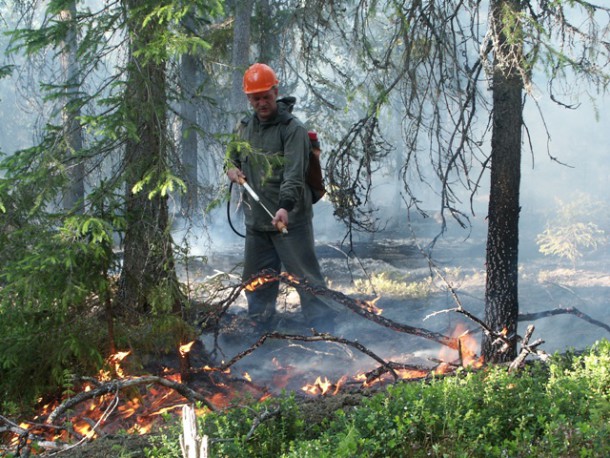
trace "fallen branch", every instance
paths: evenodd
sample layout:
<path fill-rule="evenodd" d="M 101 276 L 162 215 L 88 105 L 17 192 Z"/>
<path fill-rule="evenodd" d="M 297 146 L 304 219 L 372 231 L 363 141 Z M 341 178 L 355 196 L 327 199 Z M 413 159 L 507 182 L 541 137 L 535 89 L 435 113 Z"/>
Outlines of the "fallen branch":
<path fill-rule="evenodd" d="M 531 313 L 518 314 L 518 321 L 534 321 L 543 318 L 565 314 L 571 314 L 585 321 L 602 328 L 609 332 L 610 332 L 610 326 L 600 321 L 595 319 L 579 310 L 574 307 L 567 307 L 563 308 L 558 308 L 550 310 Z"/>
<path fill-rule="evenodd" d="M 58 418 L 67 410 L 84 401 L 127 388 L 144 384 L 155 383 L 167 387 L 176 391 L 191 402 L 199 401 L 214 412 L 216 409 L 204 396 L 181 383 L 172 381 L 161 377 L 149 375 L 136 378 L 131 378 L 114 380 L 104 383 L 89 391 L 83 391 L 72 397 L 65 400 L 56 408 L 51 413 L 45 423 L 52 423 Z"/>
<path fill-rule="evenodd" d="M 388 366 L 395 371 L 403 370 L 417 372 L 424 372 L 426 377 L 430 373 L 430 369 L 416 366 L 393 362 L 390 361 L 385 365 L 372 370 L 365 373 L 365 383 L 370 383 L 378 379 L 386 373 L 388 372 Z"/>
<path fill-rule="evenodd" d="M 421 253 L 428 261 L 430 269 L 443 281 L 450 293 L 457 307 L 443 311 L 441 312 L 454 312 L 462 314 L 475 323 L 480 327 L 484 334 L 491 338 L 496 342 L 502 342 L 503 344 L 502 348 L 504 349 L 508 348 L 511 344 L 509 337 L 500 332 L 497 332 L 492 329 L 482 320 L 465 309 L 462 304 L 458 294 L 456 290 L 451 283 L 423 250 L 424 249 L 419 248 Z"/>
<path fill-rule="evenodd" d="M 219 367 L 218 370 L 223 371 L 228 369 L 237 362 L 252 353 L 264 344 L 267 339 L 278 339 L 294 341 L 311 342 L 335 342 L 350 346 L 365 354 L 381 364 L 384 368 L 385 367 L 397 380 L 398 376 L 391 366 L 383 359 L 358 342 L 348 340 L 344 338 L 333 336 L 327 333 L 310 336 L 295 335 L 276 332 L 271 332 L 263 335 L 253 344 L 245 350 L 239 353 L 230 360 Z"/>
<path fill-rule="evenodd" d="M 458 348 L 458 340 L 436 332 L 399 323 L 377 314 L 370 311 L 370 306 L 363 300 L 352 298 L 340 292 L 324 287 L 310 285 L 306 281 L 302 281 L 287 273 L 279 273 L 272 271 L 270 272 L 264 272 L 256 277 L 263 279 L 263 283 L 269 281 L 280 281 L 299 290 L 307 292 L 316 296 L 320 296 L 327 297 L 340 304 L 343 305 L 353 312 L 369 320 L 395 331 L 414 335 L 431 340 L 454 349 Z"/>
<path fill-rule="evenodd" d="M 16 435 L 18 438 L 18 442 L 13 456 L 21 456 L 23 451 L 23 456 L 29 456 L 30 449 L 32 443 L 41 448 L 48 450 L 54 450 L 58 451 L 67 449 L 70 445 L 60 442 L 54 441 L 50 441 L 43 437 L 33 433 L 28 429 L 22 427 L 5 417 L 0 415 L 0 424 L 4 423 L 5 427 L 0 427 L 0 433 L 9 432 Z M 36 427 L 42 427 L 42 426 L 60 430 L 65 429 L 61 427 L 53 425 L 39 425 Z"/>
<path fill-rule="evenodd" d="M 512 362 L 509 366 L 509 373 L 522 367 L 528 355 L 532 354 L 538 356 L 544 361 L 548 360 L 548 355 L 544 352 L 536 349 L 538 346 L 545 342 L 539 338 L 531 344 L 529 342 L 533 333 L 534 329 L 535 329 L 533 325 L 529 325 L 524 336 L 522 340 L 521 346 L 521 350 L 519 354 Z"/>

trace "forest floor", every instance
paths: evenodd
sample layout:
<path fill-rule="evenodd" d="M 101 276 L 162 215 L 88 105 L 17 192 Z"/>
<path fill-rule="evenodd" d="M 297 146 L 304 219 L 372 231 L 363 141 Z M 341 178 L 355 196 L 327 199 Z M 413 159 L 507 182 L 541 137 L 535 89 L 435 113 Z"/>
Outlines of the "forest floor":
<path fill-rule="evenodd" d="M 453 310 L 457 305 L 482 319 L 484 311 L 485 273 L 484 266 L 485 238 L 472 237 L 465 239 L 440 238 L 435 245 L 432 264 L 412 240 L 398 237 L 396 233 L 357 240 L 351 250 L 332 242 L 317 242 L 317 253 L 330 288 L 352 297 L 375 301 L 375 306 L 383 310 L 383 316 L 394 321 L 449 336 L 458 331 L 470 330 L 476 342 L 481 338 L 475 323 Z M 375 369 L 380 364 L 356 347 L 337 342 L 303 342 L 281 339 L 270 339 L 234 364 L 231 369 L 233 374 L 247 374 L 254 384 L 274 395 L 286 390 L 297 393 L 311 412 L 311 417 L 323 417 L 334 409 L 359 402 L 353 396 L 368 395 L 356 379 L 356 375 Z M 529 313 L 573 307 L 603 323 L 610 324 L 610 270 L 606 255 L 597 253 L 572 266 L 529 250 L 529 254 L 521 256 L 519 277 L 520 313 Z M 406 333 L 399 333 L 347 311 L 342 314 L 334 334 L 348 341 L 357 343 L 384 360 L 432 370 L 443 360 L 455 361 L 459 355 L 434 341 Z M 201 341 L 209 357 L 219 364 L 248 349 L 258 341 L 260 335 L 247 318 L 243 292 L 220 323 L 220 333 L 203 332 Z M 530 322 L 536 326 L 534 338 L 546 341 L 539 349 L 549 353 L 583 349 L 601 338 L 610 338 L 606 330 L 570 314 L 562 314 Z M 191 260 L 187 276 L 196 285 L 223 272 L 239 283 L 239 264 L 241 260 L 241 241 L 236 241 L 219 251 L 209 250 L 205 262 Z M 57 455 L 73 457 L 110 457 L 117 446 L 130 452 L 132 457 L 141 456 L 148 441 L 147 437 L 118 437 L 112 436 Z M 299 310 L 298 295 L 294 289 L 284 287 L 278 304 L 278 319 L 274 330 L 282 334 L 312 335 L 311 330 L 304 326 Z M 305 385 L 314 386 L 318 377 L 325 378 L 336 388 L 341 383 L 341 395 L 332 397 L 311 396 L 302 391 Z M 521 334 L 528 323 L 524 322 L 518 326 Z"/>

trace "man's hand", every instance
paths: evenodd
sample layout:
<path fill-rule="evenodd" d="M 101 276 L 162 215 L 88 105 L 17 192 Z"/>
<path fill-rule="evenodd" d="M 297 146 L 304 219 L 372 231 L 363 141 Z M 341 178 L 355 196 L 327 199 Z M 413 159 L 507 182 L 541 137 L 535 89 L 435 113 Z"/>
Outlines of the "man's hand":
<path fill-rule="evenodd" d="M 230 181 L 240 184 L 245 180 L 245 176 L 243 172 L 238 168 L 237 167 L 233 167 L 233 168 L 228 169 L 226 173 Z"/>
<path fill-rule="evenodd" d="M 279 208 L 275 214 L 275 217 L 272 219 L 272 223 L 279 231 L 284 233 L 284 229 L 287 227 L 288 223 L 288 211 L 283 208 Z"/>

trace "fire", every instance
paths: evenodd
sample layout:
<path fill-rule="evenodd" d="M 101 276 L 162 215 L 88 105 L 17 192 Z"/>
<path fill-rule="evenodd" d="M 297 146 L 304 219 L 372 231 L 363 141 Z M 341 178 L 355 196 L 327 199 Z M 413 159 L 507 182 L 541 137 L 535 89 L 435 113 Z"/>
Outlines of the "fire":
<path fill-rule="evenodd" d="M 327 377 L 318 376 L 313 384 L 308 384 L 302 387 L 301 390 L 310 395 L 324 395 L 329 394 L 336 395 L 340 390 L 347 380 L 347 376 L 341 377 L 336 383 L 332 383 Z"/>
<path fill-rule="evenodd" d="M 439 357 L 442 361 L 449 361 L 454 360 L 458 357 L 461 357 L 461 362 L 464 367 L 470 367 L 477 368 L 482 366 L 483 362 L 482 356 L 478 357 L 476 356 L 479 348 L 479 343 L 475 337 L 467 330 L 463 324 L 458 324 L 452 334 L 452 338 L 457 339 L 459 343 L 458 353 L 456 356 L 456 351 L 445 347 L 441 351 Z M 448 372 L 452 369 L 449 364 L 443 363 L 434 371 L 437 373 L 444 373 Z"/>
<path fill-rule="evenodd" d="M 262 275 L 264 276 L 259 276 L 251 280 L 245 287 L 246 290 L 251 292 L 254 291 L 261 286 L 268 283 L 275 281 L 277 281 L 273 276 L 267 275 Z"/>
<path fill-rule="evenodd" d="M 106 360 L 107 365 L 111 367 L 115 375 L 120 379 L 125 378 L 124 372 L 121 366 L 121 362 L 132 352 L 129 351 L 124 351 L 111 354 Z M 101 381 L 108 381 L 112 379 L 112 372 L 109 370 L 105 370 L 101 369 L 98 375 L 98 379 Z"/>
<path fill-rule="evenodd" d="M 363 301 L 364 307 L 367 311 L 376 315 L 381 315 L 383 311 L 383 309 L 377 307 L 376 304 L 382 296 L 377 296 L 377 297 L 371 300 L 365 301 Z"/>
<path fill-rule="evenodd" d="M 289 273 L 286 273 L 284 276 L 292 283 L 296 284 L 300 284 L 301 283 L 299 279 L 293 275 Z"/>
<path fill-rule="evenodd" d="M 325 395 L 333 385 L 325 376 L 323 380 L 319 375 L 314 383 L 303 386 L 301 389 L 305 392 L 312 395 L 319 395 L 317 394 Z"/>
<path fill-rule="evenodd" d="M 179 351 L 180 355 L 184 357 L 184 356 L 190 352 L 192 347 L 195 342 L 194 340 L 190 342 L 182 345 L 179 347 Z"/>

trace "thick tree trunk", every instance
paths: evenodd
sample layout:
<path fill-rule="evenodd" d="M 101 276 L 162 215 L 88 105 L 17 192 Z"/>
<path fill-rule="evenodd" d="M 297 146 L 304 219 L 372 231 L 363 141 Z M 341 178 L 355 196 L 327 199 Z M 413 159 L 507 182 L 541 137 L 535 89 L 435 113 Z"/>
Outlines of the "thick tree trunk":
<path fill-rule="evenodd" d="M 496 0 L 491 2 L 492 14 L 492 24 L 496 31 L 494 35 L 496 41 L 493 80 L 493 115 L 491 163 L 491 181 L 488 217 L 486 300 L 485 305 L 485 322 L 493 331 L 506 334 L 510 342 L 509 348 L 502 353 L 498 353 L 499 343 L 494 344 L 494 338 L 488 336 L 484 338 L 482 352 L 487 362 L 511 361 L 516 356 L 518 305 L 518 264 L 519 218 L 520 206 L 519 201 L 521 154 L 521 137 L 523 109 L 522 102 L 523 80 L 518 70 L 520 66 L 521 46 L 517 28 L 513 29 L 511 39 L 508 40 L 503 27 L 507 22 L 507 11 L 518 12 L 520 0 Z"/>
<path fill-rule="evenodd" d="M 120 291 L 121 305 L 131 311 L 148 312 L 153 308 L 178 311 L 180 307 L 180 297 L 173 256 L 173 250 L 169 224 L 167 196 L 161 196 L 159 192 L 149 195 L 158 186 L 164 172 L 168 170 L 165 61 L 161 59 L 151 59 L 138 52 L 151 44 L 162 27 L 152 19 L 145 27 L 141 27 L 148 3 L 144 0 L 127 1 L 132 48 L 127 78 L 126 101 L 128 118 L 126 122 L 134 130 L 126 143 L 125 156 L 126 188 L 126 229 L 124 243 L 124 256 Z M 137 184 L 141 185 L 141 191 L 133 190 Z"/>
<path fill-rule="evenodd" d="M 84 162 L 78 157 L 78 153 L 82 148 L 82 129 L 79 122 L 80 110 L 73 105 L 75 95 L 79 90 L 77 51 L 78 46 L 76 29 L 73 20 L 76 14 L 76 2 L 70 2 L 67 9 L 60 11 L 60 19 L 67 24 L 67 32 L 63 41 L 60 60 L 62 71 L 62 77 L 65 88 L 64 106 L 62 112 L 63 137 L 66 150 L 66 162 L 68 182 L 63 194 L 63 206 L 65 210 L 82 213 L 84 209 L 84 198 L 85 194 L 84 185 Z"/>

